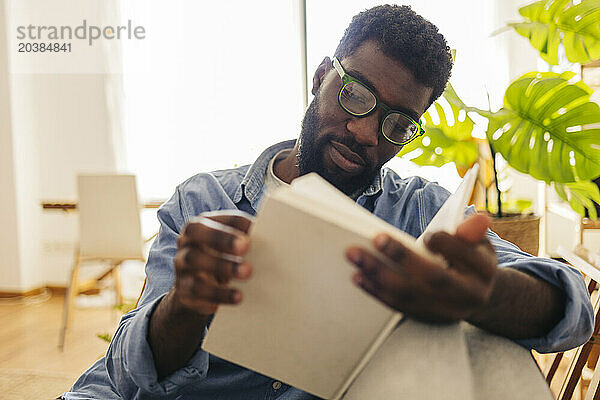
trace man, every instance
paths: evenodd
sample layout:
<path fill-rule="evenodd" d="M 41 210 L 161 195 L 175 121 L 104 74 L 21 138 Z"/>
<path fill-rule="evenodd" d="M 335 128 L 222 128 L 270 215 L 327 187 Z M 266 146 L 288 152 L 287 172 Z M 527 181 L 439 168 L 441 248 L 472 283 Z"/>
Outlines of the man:
<path fill-rule="evenodd" d="M 417 178 L 402 179 L 383 165 L 420 132 L 419 118 L 442 93 L 451 71 L 451 57 L 445 40 L 436 27 L 406 7 L 379 6 L 356 15 L 341 41 L 332 60 L 326 56 L 313 77 L 313 100 L 305 115 L 299 140 L 277 144 L 265 150 L 252 166 L 197 175 L 179 186 L 174 196 L 159 211 L 160 233 L 151 250 L 147 268 L 147 284 L 137 309 L 123 317 L 105 358 L 94 364 L 63 397 L 67 399 L 91 398 L 266 399 L 310 399 L 314 396 L 206 353 L 200 348 L 212 316 L 220 305 L 232 306 L 243 301 L 243 293 L 235 289 L 235 280 L 246 279 L 261 265 L 250 265 L 242 259 L 251 244 L 246 233 L 264 193 L 309 172 L 317 172 L 366 209 L 416 237 L 421 233 L 449 194 L 442 187 Z M 438 323 L 466 320 L 486 330 L 514 339 L 520 344 L 543 351 L 556 351 L 582 344 L 591 334 L 593 316 L 586 289 L 579 273 L 552 261 L 531 257 L 487 230 L 487 218 L 473 215 L 462 224 L 455 235 L 439 233 L 428 238 L 427 246 L 447 259 L 451 268 L 442 271 L 383 233 L 374 239 L 375 248 L 387 255 L 393 266 L 384 264 L 368 250 L 351 246 L 345 255 L 356 267 L 355 284 L 381 301 L 414 318 Z"/>

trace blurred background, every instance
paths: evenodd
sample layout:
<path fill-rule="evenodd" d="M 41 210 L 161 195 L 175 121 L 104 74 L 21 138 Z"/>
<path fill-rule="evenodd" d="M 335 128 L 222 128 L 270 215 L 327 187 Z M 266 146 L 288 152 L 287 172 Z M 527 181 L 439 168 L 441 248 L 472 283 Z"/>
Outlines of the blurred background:
<path fill-rule="evenodd" d="M 33 377 L 45 385 L 46 396 L 60 393 L 106 349 L 107 343 L 96 336 L 112 333 L 122 312 L 111 307 L 117 286 L 123 305 L 134 303 L 144 282 L 144 261 L 128 260 L 121 263 L 115 273 L 106 273 L 106 263 L 93 260 L 80 269 L 79 283 L 90 277 L 99 285 L 83 288 L 74 296 L 68 331 L 64 329 L 65 298 L 80 249 L 79 192 L 78 175 L 130 174 L 134 177 L 145 252 L 157 230 L 156 208 L 170 197 L 179 183 L 199 172 L 235 167 L 253 162 L 264 148 L 279 141 L 297 137 L 304 109 L 311 100 L 310 85 L 314 71 L 325 55 L 331 57 L 352 16 L 381 2 L 360 0 L 318 2 L 313 0 L 196 2 L 191 0 L 69 1 L 0 0 L 0 253 L 0 344 L 0 384 L 14 399 Z M 511 81 L 530 70 L 552 71 L 525 38 L 509 31 L 499 32 L 508 22 L 519 20 L 520 0 L 417 0 L 402 2 L 437 25 L 457 54 L 451 82 L 466 104 L 495 111 L 502 106 L 505 89 Z M 80 26 L 85 19 L 89 26 L 143 26 L 144 39 L 98 40 L 90 46 L 85 40 L 74 41 L 71 53 L 19 54 L 18 26 Z M 548 202 L 561 203 L 556 195 L 548 195 L 544 184 L 518 172 L 508 172 L 512 195 L 531 201 L 531 210 L 547 216 Z M 420 167 L 405 158 L 395 158 L 388 164 L 402 176 L 421 175 L 454 191 L 461 179 L 454 164 Z M 549 230 L 553 238 L 542 237 L 541 251 L 552 255 L 554 243 L 577 243 L 580 217 L 567 207 L 558 209 Z M 565 61 L 566 68 L 580 74 L 580 66 Z"/>

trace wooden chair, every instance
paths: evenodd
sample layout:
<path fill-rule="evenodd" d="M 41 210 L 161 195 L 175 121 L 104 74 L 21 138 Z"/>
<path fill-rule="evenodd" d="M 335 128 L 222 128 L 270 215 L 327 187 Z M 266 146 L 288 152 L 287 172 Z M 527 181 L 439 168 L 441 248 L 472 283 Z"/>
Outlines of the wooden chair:
<path fill-rule="evenodd" d="M 73 307 L 74 299 L 78 294 L 96 289 L 100 280 L 112 275 L 115 286 L 117 304 L 123 303 L 119 273 L 119 267 L 125 260 L 138 260 L 144 262 L 144 242 L 141 232 L 140 214 L 135 176 L 131 175 L 78 175 L 79 215 L 79 244 L 76 254 L 64 303 L 62 323 L 59 338 L 59 349 L 63 349 Z M 80 271 L 82 264 L 91 261 L 107 263 L 106 269 L 99 276 L 85 280 L 80 279 Z"/>
<path fill-rule="evenodd" d="M 577 348 L 567 367 L 566 374 L 562 382 L 560 391 L 556 399 L 563 400 L 571 399 L 577 385 L 582 378 L 583 370 L 586 365 L 594 370 L 593 376 L 590 382 L 585 396 L 585 400 L 595 399 L 600 400 L 600 368 L 596 368 L 600 339 L 600 296 L 597 296 L 593 302 L 594 313 L 595 317 L 595 324 L 592 336 L 588 342 Z M 586 281 L 590 295 L 593 293 L 600 281 L 600 264 L 596 265 L 591 264 L 585 255 L 585 249 L 579 248 L 576 254 L 562 247 L 558 247 L 559 255 L 576 268 L 586 276 Z M 560 364 L 564 357 L 564 353 L 557 353 L 546 376 L 547 383 L 551 385 L 556 377 L 556 373 Z M 586 259 L 582 258 L 583 255 Z"/>

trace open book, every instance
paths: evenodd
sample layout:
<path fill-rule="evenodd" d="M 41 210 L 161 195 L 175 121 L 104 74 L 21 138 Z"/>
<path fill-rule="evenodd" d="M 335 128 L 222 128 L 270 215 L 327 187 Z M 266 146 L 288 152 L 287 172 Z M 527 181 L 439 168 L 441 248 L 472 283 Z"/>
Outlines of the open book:
<path fill-rule="evenodd" d="M 351 278 L 356 270 L 345 258 L 345 250 L 353 244 L 374 250 L 372 240 L 377 233 L 386 232 L 413 250 L 445 267 L 443 259 L 430 253 L 422 242 L 371 214 L 314 173 L 293 181 L 291 187 L 280 188 L 266 198 L 251 229 L 251 248 L 246 258 L 254 267 L 253 275 L 247 282 L 235 284 L 243 293 L 243 303 L 234 307 L 219 307 L 202 346 L 205 351 L 325 399 L 339 399 L 348 391 L 349 398 L 390 398 L 372 396 L 363 384 L 348 389 L 357 378 L 381 367 L 368 362 L 373 358 L 382 358 L 381 345 L 396 347 L 396 342 L 403 334 L 422 341 L 428 335 L 440 345 L 443 336 L 447 348 L 464 353 L 463 364 L 468 363 L 465 340 L 457 325 L 438 330 L 427 330 L 414 321 L 402 322 L 399 327 L 409 327 L 391 336 L 403 316 L 354 286 Z M 461 185 L 437 213 L 425 232 L 443 230 L 453 233 L 462 220 L 477 174 L 477 166 L 467 173 Z M 468 399 L 472 389 L 460 386 L 455 398 Z M 403 348 L 417 360 L 419 349 Z M 401 339 L 402 344 L 410 343 Z"/>

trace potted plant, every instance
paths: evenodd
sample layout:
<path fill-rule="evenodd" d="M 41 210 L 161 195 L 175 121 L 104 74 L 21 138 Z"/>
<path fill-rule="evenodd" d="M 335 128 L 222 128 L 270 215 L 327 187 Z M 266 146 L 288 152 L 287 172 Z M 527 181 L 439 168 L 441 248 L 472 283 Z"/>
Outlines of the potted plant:
<path fill-rule="evenodd" d="M 434 124 L 430 111 L 424 115 L 426 132 L 420 139 L 408 144 L 399 154 L 420 165 L 440 165 L 454 161 L 460 174 L 476 162 L 483 163 L 479 180 L 485 188 L 485 204 L 488 211 L 492 208 L 489 202 L 490 192 L 495 192 L 495 204 L 493 230 L 530 253 L 536 254 L 539 234 L 539 217 L 533 217 L 533 222 L 518 216 L 527 225 L 533 225 L 536 237 L 527 232 L 523 235 L 524 242 L 497 231 L 504 225 L 517 234 L 522 230 L 514 219 L 508 223 L 498 183 L 497 153 L 501 155 L 510 167 L 553 186 L 558 195 L 569 203 L 574 210 L 583 216 L 586 211 L 592 219 L 597 219 L 595 203 L 600 203 L 600 192 L 592 180 L 600 175 L 600 107 L 589 99 L 593 91 L 581 81 L 576 81 L 574 72 L 557 73 L 533 71 L 525 74 L 512 82 L 505 91 L 503 107 L 495 112 L 468 106 L 462 102 L 450 84 L 443 95 L 450 107 L 454 123 L 450 124 L 440 101 L 433 104 L 440 122 Z M 587 62 L 600 57 L 600 25 L 596 22 L 600 17 L 600 3 L 590 0 L 574 5 L 568 0 L 542 0 L 523 7 L 519 11 L 526 21 L 508 25 L 530 39 L 545 60 L 556 65 L 558 49 L 562 41 L 567 58 L 572 62 Z M 478 139 L 473 135 L 475 123 L 468 113 L 473 111 L 487 119 L 486 139 Z"/>

